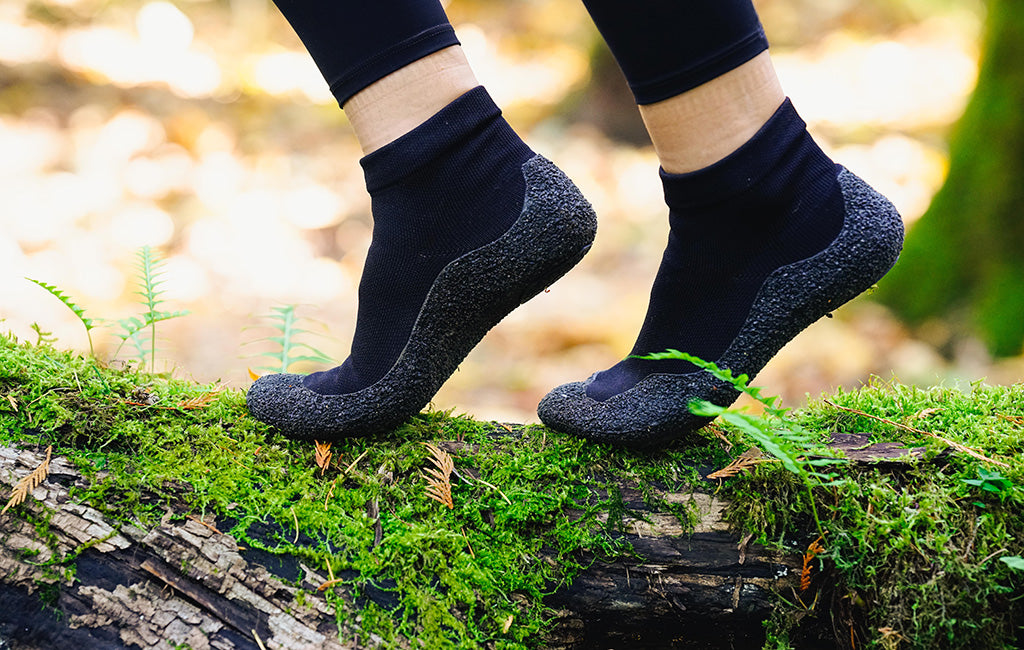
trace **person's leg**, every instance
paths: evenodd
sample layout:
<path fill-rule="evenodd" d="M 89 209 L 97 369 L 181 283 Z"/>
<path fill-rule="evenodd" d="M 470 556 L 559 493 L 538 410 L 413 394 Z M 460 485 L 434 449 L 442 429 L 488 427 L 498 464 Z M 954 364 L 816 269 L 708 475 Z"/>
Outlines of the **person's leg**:
<path fill-rule="evenodd" d="M 511 129 L 485 90 L 478 84 L 437 0 L 393 0 L 374 2 L 317 2 L 313 0 L 275 0 L 309 50 L 346 114 L 366 155 L 361 160 L 374 218 L 373 237 L 359 287 L 359 305 L 351 355 L 338 367 L 306 376 L 278 375 L 259 379 L 248 392 L 251 413 L 293 437 L 327 439 L 392 428 L 424 406 L 484 333 L 513 308 L 544 288 L 578 261 L 594 236 L 594 215 L 573 185 L 552 165 L 534 154 Z"/>
<path fill-rule="evenodd" d="M 653 361 L 631 358 L 675 348 L 741 373 L 756 374 L 777 350 L 811 322 L 865 289 L 892 266 L 900 246 L 903 225 L 884 198 L 871 194 L 870 207 L 852 224 L 850 198 L 859 189 L 816 145 L 780 87 L 767 52 L 767 43 L 750 0 L 643 1 L 626 6 L 614 0 L 583 0 L 629 81 L 658 155 L 671 228 L 668 243 L 652 290 L 647 316 L 629 358 L 579 384 L 570 384 L 551 391 L 539 407 L 541 419 L 555 428 L 597 439 L 626 444 L 655 442 L 683 434 L 705 422 L 689 415 L 686 404 L 695 397 L 728 404 L 737 395 L 684 361 Z M 799 266 L 803 261 L 829 258 L 831 267 Z"/>

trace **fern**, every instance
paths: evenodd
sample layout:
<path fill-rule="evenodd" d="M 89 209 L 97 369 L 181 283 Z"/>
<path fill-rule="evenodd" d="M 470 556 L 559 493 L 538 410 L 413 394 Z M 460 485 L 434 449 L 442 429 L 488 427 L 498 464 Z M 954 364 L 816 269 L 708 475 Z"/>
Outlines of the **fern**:
<path fill-rule="evenodd" d="M 25 279 L 41 287 L 58 299 L 69 309 L 76 315 L 85 328 L 90 350 L 90 356 L 95 357 L 93 342 L 91 335 L 91 331 L 96 325 L 96 321 L 86 316 L 84 310 L 78 306 L 63 292 L 55 286 L 35 279 L 26 277 Z M 42 336 L 38 330 L 37 331 L 42 341 Z"/>
<path fill-rule="evenodd" d="M 148 245 L 142 247 L 137 253 L 136 278 L 141 290 L 135 292 L 140 298 L 140 304 L 146 311 L 139 317 L 130 317 L 116 321 L 123 329 L 117 335 L 122 341 L 114 355 L 130 340 L 133 345 L 144 367 L 149 359 L 150 371 L 155 371 L 156 341 L 156 323 L 187 315 L 189 311 L 160 311 L 159 306 L 165 302 L 161 297 L 165 292 L 158 287 L 163 283 L 162 278 L 164 261 Z M 142 337 L 142 332 L 148 328 L 148 338 Z"/>
<path fill-rule="evenodd" d="M 273 313 L 263 316 L 271 321 L 271 326 L 280 333 L 275 336 L 271 336 L 249 342 L 254 343 L 262 341 L 270 341 L 277 345 L 277 351 L 264 352 L 255 356 L 264 356 L 269 357 L 275 362 L 275 366 L 262 366 L 260 369 L 283 373 L 288 372 L 292 365 L 299 362 L 309 362 L 321 364 L 334 361 L 320 350 L 307 343 L 296 341 L 297 337 L 304 334 L 316 334 L 296 326 L 301 319 L 295 314 L 296 305 L 287 305 L 282 307 L 271 307 Z"/>
<path fill-rule="evenodd" d="M 749 385 L 749 378 L 747 374 L 734 375 L 731 370 L 718 367 L 715 363 L 709 362 L 689 354 L 670 349 L 664 352 L 651 354 L 637 358 L 652 360 L 677 359 L 687 361 L 708 372 L 716 378 L 731 384 L 734 388 L 759 402 L 764 408 L 764 415 L 754 415 L 714 404 L 705 400 L 693 400 L 687 406 L 694 415 L 710 417 L 720 417 L 737 428 L 767 453 L 780 461 L 784 468 L 797 476 L 804 485 L 809 496 L 814 519 L 820 534 L 824 534 L 819 520 L 813 495 L 813 487 L 818 486 L 832 486 L 839 483 L 836 473 L 820 471 L 820 468 L 843 463 L 843 459 L 832 457 L 832 451 L 820 444 L 816 436 L 788 417 L 789 409 L 777 406 L 778 396 L 764 396 L 762 388 Z"/>
<path fill-rule="evenodd" d="M 142 334 L 147 324 L 135 316 L 116 320 L 122 331 L 115 334 L 121 339 L 121 343 L 113 354 L 116 358 L 126 343 L 131 342 L 139 359 L 145 364 L 148 353 L 146 342 Z"/>
<path fill-rule="evenodd" d="M 30 326 L 37 335 L 36 346 L 52 344 L 56 342 L 56 338 L 53 336 L 51 331 L 43 330 L 39 324 L 34 322 Z"/>

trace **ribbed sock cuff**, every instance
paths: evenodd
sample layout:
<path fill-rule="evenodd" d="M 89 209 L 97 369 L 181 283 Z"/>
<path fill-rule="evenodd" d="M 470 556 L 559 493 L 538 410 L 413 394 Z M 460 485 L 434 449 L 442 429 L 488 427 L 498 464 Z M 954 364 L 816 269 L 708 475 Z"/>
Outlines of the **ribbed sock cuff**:
<path fill-rule="evenodd" d="M 673 208 L 691 207 L 716 202 L 723 198 L 736 196 L 752 188 L 779 165 L 784 163 L 793 151 L 801 146 L 807 125 L 797 112 L 791 101 L 787 98 L 766 123 L 741 147 L 718 162 L 697 171 L 680 174 L 673 174 L 660 169 L 666 203 Z"/>
<path fill-rule="evenodd" d="M 478 86 L 453 101 L 423 123 L 392 142 L 362 158 L 359 162 L 363 168 L 367 190 L 372 193 L 402 179 L 422 168 L 483 130 L 492 122 L 501 117 L 501 111 L 491 98 L 483 86 Z M 508 128 L 509 145 L 517 143 L 519 138 Z"/>

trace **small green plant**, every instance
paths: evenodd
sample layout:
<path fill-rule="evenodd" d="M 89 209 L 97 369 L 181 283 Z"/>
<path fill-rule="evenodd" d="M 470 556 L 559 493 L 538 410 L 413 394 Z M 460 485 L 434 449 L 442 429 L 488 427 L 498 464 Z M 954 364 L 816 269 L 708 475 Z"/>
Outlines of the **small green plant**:
<path fill-rule="evenodd" d="M 1015 556 L 1004 556 L 999 559 L 1009 566 L 1012 570 L 1024 572 L 1024 557 L 1019 555 Z"/>
<path fill-rule="evenodd" d="M 297 341 L 296 338 L 305 334 L 316 334 L 297 326 L 301 319 L 296 314 L 296 305 L 292 304 L 279 307 L 271 307 L 271 313 L 262 317 L 271 321 L 270 326 L 280 334 L 251 341 L 246 344 L 269 341 L 277 345 L 276 351 L 263 352 L 254 356 L 263 356 L 271 358 L 274 362 L 274 366 L 260 366 L 261 370 L 284 373 L 288 372 L 293 364 L 301 362 L 322 363 L 333 363 L 332 359 L 323 352 L 307 343 Z"/>
<path fill-rule="evenodd" d="M 94 349 L 91 332 L 96 326 L 96 321 L 86 316 L 84 310 L 72 301 L 71 298 L 55 286 L 35 279 L 26 277 L 25 279 L 43 288 L 59 300 L 76 315 L 85 328 L 90 350 L 90 356 L 95 357 Z M 38 328 L 36 331 L 42 341 L 42 336 Z"/>
<path fill-rule="evenodd" d="M 186 315 L 188 311 L 163 311 L 158 308 L 164 301 L 161 297 L 165 291 L 160 290 L 163 261 L 153 249 L 148 245 L 141 248 L 137 253 L 137 280 L 141 289 L 135 293 L 141 298 L 140 303 L 145 310 L 139 317 L 129 317 L 115 321 L 122 329 L 117 334 L 121 342 L 114 354 L 115 358 L 126 343 L 131 341 L 144 367 L 149 360 L 151 370 L 155 369 L 156 337 L 156 323 L 162 321 Z M 95 358 L 95 350 L 91 332 L 99 325 L 106 325 L 108 321 L 86 317 L 84 309 L 80 307 L 66 294 L 55 286 L 35 279 L 26 277 L 25 279 L 43 288 L 59 300 L 76 315 L 85 328 L 89 344 L 90 356 Z M 54 341 L 50 332 L 43 331 L 36 323 L 32 325 L 40 343 Z M 148 338 L 144 335 L 148 327 Z"/>
<path fill-rule="evenodd" d="M 978 479 L 960 479 L 966 484 L 980 488 L 983 491 L 1000 495 L 1004 494 L 1013 488 L 1013 484 L 1011 480 L 1005 477 L 999 471 L 990 471 L 983 467 L 978 467 Z"/>
<path fill-rule="evenodd" d="M 55 343 L 56 339 L 51 331 L 43 330 L 38 323 L 32 323 L 30 326 L 32 330 L 36 333 L 37 337 L 36 345 L 47 345 Z"/>
<path fill-rule="evenodd" d="M 996 496 L 1001 502 L 1006 500 L 1010 493 L 1014 488 L 1013 482 L 998 471 L 990 471 L 983 467 L 977 467 L 978 478 L 974 479 L 960 479 L 963 483 L 980 489 L 982 493 Z M 971 503 L 980 508 L 988 508 L 986 504 L 980 501 L 974 501 Z"/>
<path fill-rule="evenodd" d="M 115 354 L 130 340 L 133 344 L 143 365 L 149 360 L 151 371 L 155 371 L 156 339 L 156 323 L 186 315 L 189 311 L 163 311 L 158 308 L 165 302 L 161 297 L 165 292 L 158 287 L 163 283 L 162 278 L 164 261 L 149 246 L 145 245 L 137 253 L 137 279 L 141 289 L 135 293 L 141 298 L 140 303 L 146 310 L 140 317 L 130 317 L 117 321 L 123 330 L 117 335 L 122 341 Z M 148 340 L 141 333 L 148 328 Z"/>
<path fill-rule="evenodd" d="M 749 386 L 749 378 L 745 373 L 735 377 L 730 369 L 722 369 L 715 364 L 686 353 L 671 349 L 664 352 L 651 354 L 637 358 L 652 360 L 674 359 L 687 361 L 711 374 L 716 378 L 729 383 L 737 390 L 758 401 L 765 408 L 762 416 L 716 405 L 705 400 L 694 400 L 687 406 L 694 415 L 709 417 L 718 417 L 737 428 L 766 452 L 780 461 L 784 468 L 794 474 L 800 479 L 808 493 L 813 517 L 819 533 L 824 536 L 824 530 L 819 519 L 812 488 L 819 486 L 832 486 L 837 484 L 837 474 L 833 472 L 824 472 L 819 469 L 845 462 L 841 458 L 831 457 L 832 452 L 820 443 L 816 435 L 788 417 L 789 409 L 777 406 L 778 396 L 764 396 L 761 387 Z"/>

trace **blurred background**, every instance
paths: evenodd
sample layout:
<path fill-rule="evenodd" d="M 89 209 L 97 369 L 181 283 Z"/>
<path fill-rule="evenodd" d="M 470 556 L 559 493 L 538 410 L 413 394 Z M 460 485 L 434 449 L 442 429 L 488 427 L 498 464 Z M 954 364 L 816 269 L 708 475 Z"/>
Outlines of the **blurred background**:
<path fill-rule="evenodd" d="M 33 322 L 53 333 L 59 346 L 88 350 L 84 329 L 64 306 L 23 276 L 56 284 L 93 318 L 117 319 L 138 314 L 132 268 L 139 246 L 152 245 L 166 258 L 165 310 L 190 309 L 191 315 L 159 324 L 158 368 L 203 382 L 219 379 L 244 389 L 249 383 L 247 369 L 263 366 L 270 309 L 293 303 L 311 333 L 303 339 L 340 361 L 347 355 L 356 313 L 356 290 L 372 226 L 356 143 L 346 120 L 298 39 L 269 0 L 3 0 L 0 11 L 0 327 L 34 342 Z M 916 222 L 938 224 L 874 298 L 860 298 L 798 336 L 757 379 L 791 406 L 838 386 L 855 387 L 873 375 L 921 384 L 1014 383 L 1022 378 L 1024 225 L 1006 191 L 1021 192 L 1019 176 L 1002 172 L 1003 186 L 983 187 L 1002 160 L 1024 160 L 1016 87 L 1004 80 L 1024 66 L 1024 11 L 1009 0 L 762 0 L 758 3 L 783 85 L 825 151 L 892 198 L 915 236 Z M 498 325 L 434 399 L 435 406 L 504 421 L 536 422 L 535 405 L 549 388 L 610 366 L 627 353 L 643 319 L 650 287 L 668 231 L 656 161 L 626 85 L 577 0 L 455 0 L 445 5 L 477 74 L 530 145 L 565 169 L 594 204 L 601 220 L 595 247 L 579 268 Z M 980 75 L 994 88 L 971 122 L 964 113 Z M 119 342 L 111 328 L 94 330 L 98 358 L 110 359 Z M 997 52 L 1003 65 L 985 73 L 983 52 Z M 949 176 L 948 207 L 931 202 Z M 982 219 L 972 211 L 983 203 L 996 204 Z M 984 232 L 989 239 L 973 241 L 964 232 Z"/>

